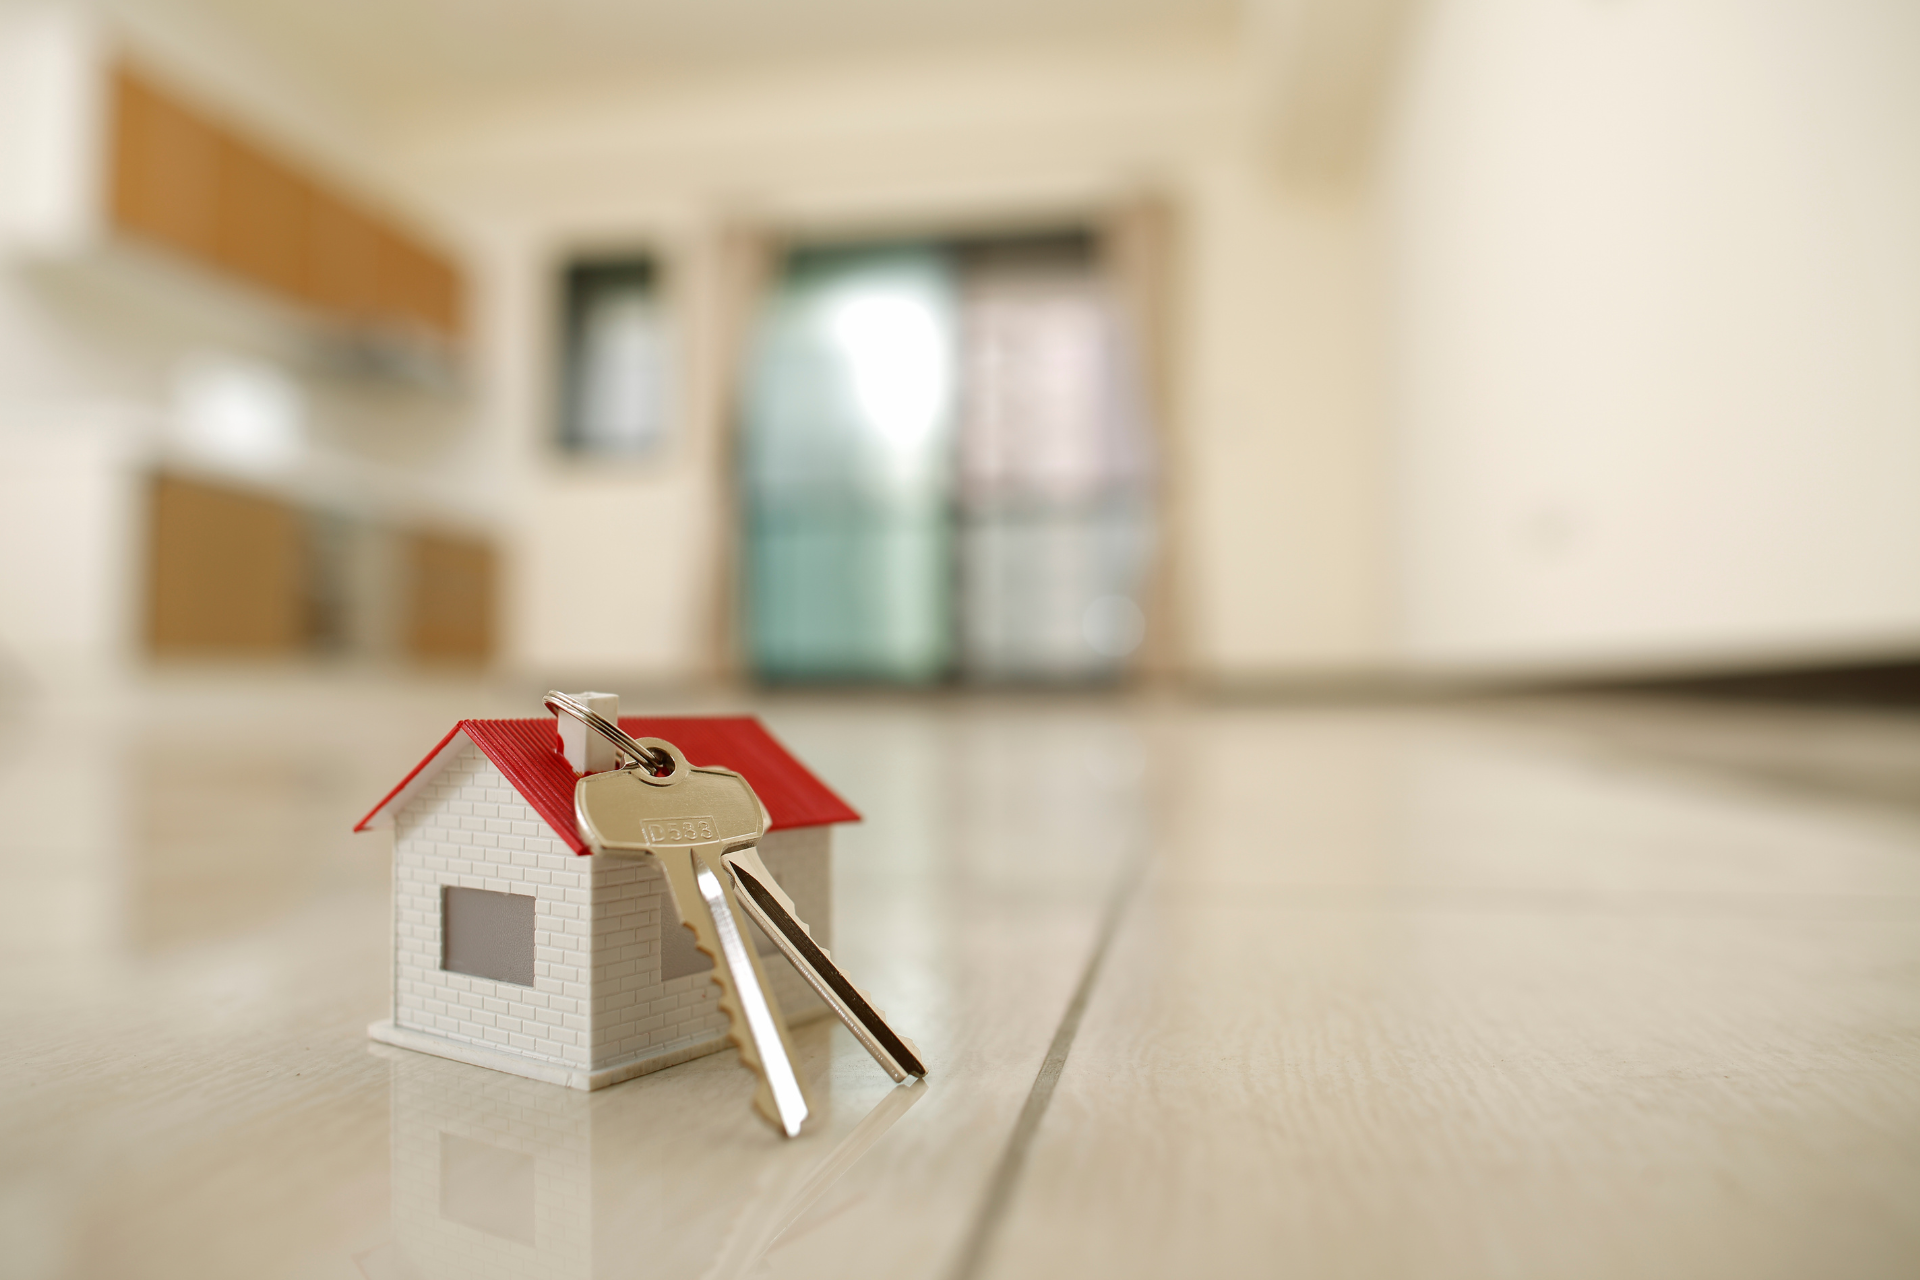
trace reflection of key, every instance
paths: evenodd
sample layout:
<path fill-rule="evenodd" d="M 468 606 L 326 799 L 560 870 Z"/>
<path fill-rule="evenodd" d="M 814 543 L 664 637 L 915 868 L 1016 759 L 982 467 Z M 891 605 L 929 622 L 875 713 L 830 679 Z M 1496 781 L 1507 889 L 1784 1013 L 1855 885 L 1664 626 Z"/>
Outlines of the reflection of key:
<path fill-rule="evenodd" d="M 682 922 L 694 931 L 698 948 L 714 960 L 713 978 L 721 987 L 721 1005 L 742 1061 L 761 1078 L 754 1103 L 764 1117 L 789 1138 L 798 1134 L 812 1107 L 793 1065 L 793 1053 L 784 1021 L 745 933 L 740 908 L 721 854 L 736 848 L 750 849 L 764 832 L 764 815 L 756 795 L 740 775 L 721 769 L 691 767 L 677 749 L 659 740 L 628 740 L 650 756 L 641 766 L 587 775 L 576 784 L 576 817 L 582 836 L 597 853 L 634 856 L 652 853 L 664 871 Z M 664 758 L 671 762 L 664 769 L 652 762 Z"/>
<path fill-rule="evenodd" d="M 762 862 L 755 847 L 727 851 L 721 860 L 734 877 L 740 904 L 863 1045 L 896 1082 L 927 1075 L 916 1047 L 893 1029 L 879 1009 L 843 973 L 795 914 L 791 900 L 782 892 Z"/>

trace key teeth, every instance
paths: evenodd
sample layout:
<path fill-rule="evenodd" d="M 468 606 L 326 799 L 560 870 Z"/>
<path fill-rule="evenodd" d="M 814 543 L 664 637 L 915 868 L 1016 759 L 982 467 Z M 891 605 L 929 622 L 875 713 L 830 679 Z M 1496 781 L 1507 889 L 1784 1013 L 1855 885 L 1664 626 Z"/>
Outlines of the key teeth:
<path fill-rule="evenodd" d="M 849 983 L 874 1012 L 887 1024 L 892 1033 L 909 1052 L 916 1061 L 924 1067 L 925 1058 L 916 1043 L 893 1027 L 891 1019 L 864 988 L 852 983 L 850 978 Z M 917 1074 L 909 1070 L 908 1075 L 915 1078 L 925 1079 L 924 1071 Z M 906 1064 L 900 1064 L 904 1070 Z"/>
<path fill-rule="evenodd" d="M 721 991 L 718 1006 L 727 1019 L 727 1038 L 737 1051 L 742 1064 L 755 1075 L 754 1108 L 764 1121 L 790 1138 L 799 1131 L 789 1132 L 779 1110 L 765 1065 L 754 1042 L 747 1020 L 727 984 L 716 977 L 714 981 Z M 716 972 L 724 961 L 724 957 L 714 956 Z"/>
<path fill-rule="evenodd" d="M 745 1018 L 736 1001 L 728 993 L 728 986 L 715 980 L 722 993 L 718 1003 L 727 1020 L 727 1038 L 736 1049 L 742 1065 L 751 1071 L 756 1079 L 752 1105 L 763 1120 L 777 1130 L 784 1132 L 785 1127 L 764 1065 L 761 1061 Z M 716 967 L 721 961 L 716 956 Z"/>
<path fill-rule="evenodd" d="M 753 1073 L 756 1085 L 753 1097 L 753 1107 L 763 1120 L 779 1132 L 791 1137 L 780 1114 L 765 1065 L 762 1061 L 749 1024 L 732 985 L 723 976 L 727 969 L 727 962 L 715 936 L 715 947 L 709 947 L 699 928 L 683 919 L 679 925 L 693 934 L 696 949 L 713 963 L 709 981 L 720 990 L 716 1004 L 725 1017 L 727 1039 L 736 1049 L 742 1065 Z"/>
<path fill-rule="evenodd" d="M 760 1078 L 762 1090 L 766 1089 L 764 1073 L 759 1063 L 757 1050 L 745 1017 L 731 986 L 721 975 L 726 962 L 724 955 L 707 947 L 697 928 L 684 922 L 680 925 L 694 934 L 696 949 L 711 960 L 710 982 L 719 989 L 718 1008 L 726 1017 L 728 1038 L 736 1046 L 743 1060 Z"/>
<path fill-rule="evenodd" d="M 757 883 L 769 893 L 785 910 L 788 916 L 828 960 L 832 961 L 832 952 L 814 937 L 810 926 L 799 914 L 791 898 L 785 892 L 759 856 L 757 846 L 727 854 L 727 860 L 741 862 Z M 864 999 L 878 1011 L 867 991 L 854 987 Z"/>
<path fill-rule="evenodd" d="M 831 952 L 814 938 L 810 925 L 801 917 L 790 896 L 786 894 L 759 855 L 757 845 L 725 854 L 723 862 L 742 864 L 747 873 L 783 907 L 791 920 L 824 955 L 831 961 Z"/>

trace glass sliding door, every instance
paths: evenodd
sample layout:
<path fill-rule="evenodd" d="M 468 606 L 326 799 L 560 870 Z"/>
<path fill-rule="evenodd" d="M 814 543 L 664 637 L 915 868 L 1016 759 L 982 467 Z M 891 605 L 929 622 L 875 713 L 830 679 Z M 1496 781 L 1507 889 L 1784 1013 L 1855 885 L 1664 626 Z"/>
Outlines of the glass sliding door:
<path fill-rule="evenodd" d="M 744 407 L 742 475 L 747 518 L 745 583 L 748 647 L 756 674 L 768 680 L 871 680 L 917 683 L 943 678 L 952 663 L 952 465 L 957 327 L 951 266 L 945 255 L 927 248 L 797 253 L 790 261 L 759 331 Z"/>
<path fill-rule="evenodd" d="M 1151 542 L 1151 457 L 1134 362 L 1111 294 L 1084 237 L 977 246 L 961 254 L 962 406 L 958 432 L 960 673 L 969 681 L 1085 683 L 1115 677 L 1143 636 L 1144 620 L 1137 600 Z"/>
<path fill-rule="evenodd" d="M 923 246 L 808 251 L 790 257 L 758 330 L 744 404 L 745 603 L 751 664 L 762 679 L 927 682 L 948 678 L 987 683 L 1088 683 L 1118 677 L 1145 630 L 1139 598 L 1152 538 L 1152 454 L 1133 352 L 1090 235 L 1069 234 Z"/>

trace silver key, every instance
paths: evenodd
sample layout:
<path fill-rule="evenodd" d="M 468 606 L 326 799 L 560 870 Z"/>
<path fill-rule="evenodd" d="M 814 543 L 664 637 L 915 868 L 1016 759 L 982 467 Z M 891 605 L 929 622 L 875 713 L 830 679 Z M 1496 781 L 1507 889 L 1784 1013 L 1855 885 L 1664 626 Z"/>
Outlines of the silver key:
<path fill-rule="evenodd" d="M 738 775 L 728 770 L 690 767 L 679 750 L 660 740 L 627 740 L 648 753 L 641 766 L 587 775 L 576 784 L 576 818 L 582 838 L 599 854 L 655 857 L 664 872 L 682 922 L 694 931 L 698 948 L 714 959 L 713 979 L 721 988 L 721 1004 L 743 1063 L 761 1078 L 754 1102 L 761 1115 L 788 1137 L 797 1135 L 813 1107 L 793 1064 L 794 1056 L 786 1025 L 746 935 L 738 902 L 721 855 L 732 848 L 751 848 L 764 832 L 764 812 L 750 786 Z M 663 757 L 671 764 L 656 775 L 651 760 Z"/>
<path fill-rule="evenodd" d="M 637 763 L 637 767 L 583 777 L 576 786 L 576 813 L 581 835 L 596 851 L 656 854 L 665 869 L 683 920 L 694 929 L 699 948 L 723 963 L 715 966 L 734 1041 L 763 1082 L 755 1101 L 765 1117 L 792 1137 L 800 1121 L 786 1122 L 795 1109 L 802 1120 L 811 1108 L 791 1063 L 791 1044 L 752 947 L 745 946 L 737 921 L 742 910 L 753 919 L 895 1081 L 927 1074 L 916 1046 L 893 1029 L 882 1013 L 818 945 L 758 856 L 757 843 L 765 829 L 765 814 L 749 784 L 732 770 L 689 766 L 676 747 L 657 739 L 636 740 L 565 694 L 548 693 L 547 709 L 574 715 Z M 706 911 L 688 911 L 696 898 Z M 799 1100 L 790 1106 L 781 1102 L 787 1095 Z"/>
<path fill-rule="evenodd" d="M 812 937 L 810 929 L 797 917 L 790 899 L 779 888 L 760 858 L 756 847 L 728 851 L 721 860 L 734 877 L 739 903 L 869 1052 L 896 1082 L 928 1074 L 916 1047 L 892 1028 L 883 1014 L 860 989 L 855 986 Z"/>

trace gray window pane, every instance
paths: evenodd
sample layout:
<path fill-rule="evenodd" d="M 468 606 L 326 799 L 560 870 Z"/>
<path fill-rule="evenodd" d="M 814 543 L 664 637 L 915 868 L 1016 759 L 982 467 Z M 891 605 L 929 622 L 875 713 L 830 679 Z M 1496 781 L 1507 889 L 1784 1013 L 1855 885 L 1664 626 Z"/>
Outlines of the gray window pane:
<path fill-rule="evenodd" d="M 697 948 L 693 933 L 681 923 L 671 895 L 666 895 L 660 950 L 660 981 L 664 982 L 696 973 L 711 971 L 714 962 Z M 777 945 L 749 918 L 747 931 L 759 956 L 769 958 L 779 954 Z"/>
<path fill-rule="evenodd" d="M 638 457 L 655 451 L 667 438 L 670 403 L 670 346 L 667 316 L 651 261 L 645 258 L 605 263 L 576 263 L 566 273 L 561 446 L 575 453 Z"/>
<path fill-rule="evenodd" d="M 535 898 L 528 896 L 452 886 L 443 887 L 442 935 L 443 939 L 442 970 L 526 986 L 534 985 Z"/>

